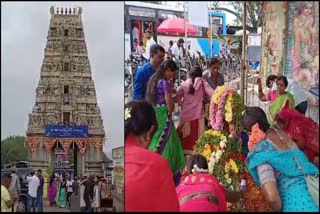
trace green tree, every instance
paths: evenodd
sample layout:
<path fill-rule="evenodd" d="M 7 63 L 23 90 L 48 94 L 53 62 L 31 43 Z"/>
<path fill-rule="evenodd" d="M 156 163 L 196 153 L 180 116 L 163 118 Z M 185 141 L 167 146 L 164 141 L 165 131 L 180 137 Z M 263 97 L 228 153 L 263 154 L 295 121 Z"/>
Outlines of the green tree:
<path fill-rule="evenodd" d="M 250 1 L 252 2 L 247 2 L 247 24 L 251 27 L 260 27 L 261 25 L 261 18 L 262 12 L 261 14 L 262 5 L 263 1 Z M 239 23 L 243 24 L 243 11 L 244 1 L 231 1 L 229 2 L 233 9 L 225 8 L 227 7 L 222 6 L 219 4 L 216 5 L 215 10 L 220 10 L 228 12 L 232 14 L 237 17 L 237 22 L 241 22 Z"/>
<path fill-rule="evenodd" d="M 1 141 L 1 165 L 3 165 L 9 163 L 13 161 L 27 161 L 28 157 L 28 155 L 27 151 L 24 147 L 24 137 L 22 136 L 11 136 Z"/>

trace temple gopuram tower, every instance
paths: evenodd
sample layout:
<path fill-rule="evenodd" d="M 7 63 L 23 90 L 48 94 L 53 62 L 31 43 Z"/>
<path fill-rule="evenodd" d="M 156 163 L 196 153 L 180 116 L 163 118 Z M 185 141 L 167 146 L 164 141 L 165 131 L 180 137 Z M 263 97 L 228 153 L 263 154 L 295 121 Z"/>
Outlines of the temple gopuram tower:
<path fill-rule="evenodd" d="M 30 166 L 36 169 L 41 168 L 45 171 L 47 167 L 51 166 L 54 171 L 61 171 L 76 176 L 98 174 L 102 175 L 104 168 L 103 164 L 104 154 L 102 150 L 105 139 L 105 134 L 102 120 L 100 110 L 97 104 L 97 99 L 88 56 L 81 16 L 82 12 L 82 8 L 60 8 L 50 7 L 51 17 L 43 63 L 41 69 L 40 78 L 36 92 L 36 101 L 29 118 L 25 144 L 28 148 Z"/>

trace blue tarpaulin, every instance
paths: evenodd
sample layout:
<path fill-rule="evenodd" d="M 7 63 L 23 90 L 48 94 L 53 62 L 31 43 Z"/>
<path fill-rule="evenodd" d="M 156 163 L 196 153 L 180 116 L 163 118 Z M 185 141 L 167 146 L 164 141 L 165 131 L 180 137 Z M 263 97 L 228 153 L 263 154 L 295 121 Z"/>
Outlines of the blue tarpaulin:
<path fill-rule="evenodd" d="M 84 138 L 88 137 L 88 126 L 80 125 L 68 125 L 70 126 L 62 125 L 46 125 L 45 128 L 45 136 L 48 137 L 67 137 Z"/>

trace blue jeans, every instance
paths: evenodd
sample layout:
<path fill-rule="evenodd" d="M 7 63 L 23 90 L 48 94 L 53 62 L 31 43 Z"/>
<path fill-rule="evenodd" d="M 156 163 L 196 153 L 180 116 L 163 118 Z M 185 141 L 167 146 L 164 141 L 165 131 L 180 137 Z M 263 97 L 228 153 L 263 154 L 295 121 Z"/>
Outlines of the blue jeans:
<path fill-rule="evenodd" d="M 33 212 L 36 212 L 36 206 L 37 198 L 35 198 L 31 197 L 28 193 L 27 200 L 27 212 L 31 212 L 31 208 L 33 208 Z"/>
<path fill-rule="evenodd" d="M 85 212 L 89 212 L 89 213 L 94 211 L 92 210 L 94 209 L 92 209 L 90 201 L 85 200 L 86 207 L 85 208 Z"/>
<path fill-rule="evenodd" d="M 38 194 L 37 197 L 37 207 L 38 211 L 37 209 L 38 212 L 43 212 L 43 195 L 42 194 Z"/>

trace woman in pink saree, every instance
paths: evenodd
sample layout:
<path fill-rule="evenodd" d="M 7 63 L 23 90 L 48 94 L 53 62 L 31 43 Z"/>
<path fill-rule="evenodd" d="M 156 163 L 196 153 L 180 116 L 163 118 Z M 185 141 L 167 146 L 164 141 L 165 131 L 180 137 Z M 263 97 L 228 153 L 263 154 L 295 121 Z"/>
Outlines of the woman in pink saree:
<path fill-rule="evenodd" d="M 48 195 L 51 208 L 53 206 L 55 202 L 55 198 L 57 193 L 57 187 L 54 174 L 50 176 L 50 180 L 49 184 Z"/>
<path fill-rule="evenodd" d="M 208 173 L 208 166 L 207 161 L 205 157 L 201 155 L 192 155 L 188 161 L 187 166 L 187 175 L 182 178 L 180 185 L 176 188 L 181 212 L 226 212 L 227 210 L 226 192 L 223 186 L 219 184 L 218 180 L 213 176 Z"/>

